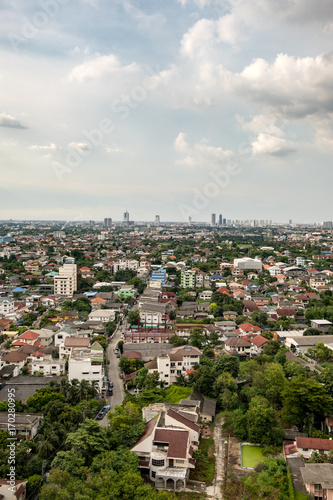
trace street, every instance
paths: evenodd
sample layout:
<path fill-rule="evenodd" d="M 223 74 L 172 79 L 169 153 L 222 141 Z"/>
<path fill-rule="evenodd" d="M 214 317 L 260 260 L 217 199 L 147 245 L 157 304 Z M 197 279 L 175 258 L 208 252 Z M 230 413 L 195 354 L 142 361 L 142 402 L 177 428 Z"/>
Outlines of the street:
<path fill-rule="evenodd" d="M 107 358 L 110 362 L 106 369 L 107 371 L 107 375 L 113 383 L 113 396 L 106 396 L 106 404 L 111 405 L 111 413 L 114 409 L 114 406 L 121 405 L 125 395 L 123 388 L 123 380 L 119 378 L 119 373 L 118 364 L 120 359 L 116 357 L 114 350 L 121 339 L 121 326 L 119 326 L 113 335 L 109 343 L 107 350 Z M 102 425 L 106 427 L 108 424 L 107 414 L 103 419 L 98 422 Z"/>

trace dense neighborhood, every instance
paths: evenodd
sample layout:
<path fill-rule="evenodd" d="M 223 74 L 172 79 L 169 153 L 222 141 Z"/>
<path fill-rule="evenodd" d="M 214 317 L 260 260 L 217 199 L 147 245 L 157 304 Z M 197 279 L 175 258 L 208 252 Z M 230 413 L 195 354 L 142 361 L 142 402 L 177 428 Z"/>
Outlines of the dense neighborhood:
<path fill-rule="evenodd" d="M 161 224 L 159 218 L 153 223 L 114 223 L 108 218 L 101 223 L 9 222 L 0 224 L 0 497 L 5 500 L 81 498 L 150 499 L 259 499 L 333 499 L 333 223 L 311 225 L 280 225 L 267 221 L 257 225 L 222 219 L 210 224 Z M 11 468 L 8 441 L 15 438 L 15 471 Z"/>

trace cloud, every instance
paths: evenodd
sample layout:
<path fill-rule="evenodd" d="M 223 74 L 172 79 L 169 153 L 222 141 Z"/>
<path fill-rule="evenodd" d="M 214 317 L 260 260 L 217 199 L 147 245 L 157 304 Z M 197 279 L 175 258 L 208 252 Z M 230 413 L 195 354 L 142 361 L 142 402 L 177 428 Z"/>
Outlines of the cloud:
<path fill-rule="evenodd" d="M 69 82 L 76 81 L 80 83 L 92 80 L 98 80 L 106 76 L 112 75 L 118 78 L 122 73 L 129 74 L 139 71 L 139 67 L 134 63 L 126 66 L 122 66 L 118 58 L 115 55 L 111 54 L 110 55 L 98 56 L 94 59 L 83 63 L 73 68 L 68 77 Z"/>
<path fill-rule="evenodd" d="M 56 145 L 53 143 L 49 144 L 51 145 L 41 146 L 37 145 L 33 145 L 28 148 L 29 150 L 40 151 L 55 151 L 58 149 Z"/>
<path fill-rule="evenodd" d="M 115 145 L 112 147 L 106 147 L 105 149 L 109 154 L 116 153 L 120 153 L 125 151 L 121 148 Z"/>
<path fill-rule="evenodd" d="M 212 166 L 217 164 L 219 165 L 226 160 L 233 158 L 233 151 L 225 150 L 221 147 L 215 147 L 207 144 L 207 139 L 203 139 L 199 142 L 190 147 L 189 143 L 186 140 L 186 136 L 183 132 L 179 133 L 174 142 L 174 146 L 177 152 L 186 156 L 185 157 L 176 161 L 177 164 L 192 166 L 203 164 L 209 164 Z"/>
<path fill-rule="evenodd" d="M 285 156 L 294 152 L 295 152 L 295 148 L 292 143 L 284 139 L 266 133 L 262 133 L 258 135 L 257 140 L 252 143 L 252 149 L 254 154 L 264 154 L 276 156 Z"/>
<path fill-rule="evenodd" d="M 189 150 L 189 145 L 186 140 L 186 134 L 182 132 L 180 132 L 174 142 L 175 149 L 179 152 L 183 153 Z"/>
<path fill-rule="evenodd" d="M 12 116 L 5 113 L 1 113 L 0 116 L 0 127 L 14 128 L 17 129 L 27 129 L 27 127 L 22 125 L 20 121 L 16 118 Z"/>
<path fill-rule="evenodd" d="M 70 148 L 79 152 L 82 151 L 89 151 L 90 149 L 88 144 L 86 143 L 72 142 L 67 146 Z"/>
<path fill-rule="evenodd" d="M 181 41 L 181 54 L 188 57 L 193 59 L 196 56 L 202 54 L 205 46 L 213 43 L 214 39 L 215 26 L 215 22 L 204 18 L 199 20 L 183 37 Z"/>

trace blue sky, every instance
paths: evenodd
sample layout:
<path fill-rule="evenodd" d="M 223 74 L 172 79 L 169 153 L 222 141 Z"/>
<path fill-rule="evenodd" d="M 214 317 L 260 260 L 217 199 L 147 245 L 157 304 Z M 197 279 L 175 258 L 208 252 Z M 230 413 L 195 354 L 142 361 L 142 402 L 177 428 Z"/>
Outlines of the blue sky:
<path fill-rule="evenodd" d="M 6 0 L 0 3 L 0 219 L 101 219 L 107 216 L 119 221 L 127 208 L 133 220 L 153 220 L 156 213 L 164 220 L 186 220 L 209 221 L 211 212 L 222 213 L 225 218 L 311 221 L 332 220 L 331 196 L 333 137 L 333 11 L 330 0 L 228 0 L 144 0 L 42 0 L 38 1 Z"/>

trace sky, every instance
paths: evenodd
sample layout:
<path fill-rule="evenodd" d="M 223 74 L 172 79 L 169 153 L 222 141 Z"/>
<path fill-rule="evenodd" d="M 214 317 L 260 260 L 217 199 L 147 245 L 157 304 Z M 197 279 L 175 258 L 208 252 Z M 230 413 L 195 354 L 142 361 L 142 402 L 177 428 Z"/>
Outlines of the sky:
<path fill-rule="evenodd" d="M 121 221 L 125 210 L 129 211 L 131 220 L 152 221 L 157 213 L 163 221 L 209 221 L 211 213 L 222 214 L 225 219 L 267 219 L 275 221 L 316 222 L 332 220 L 333 88 L 333 9 L 330 0 L 114 0 L 0 0 L 0 219 L 102 220 L 105 216 Z"/>

